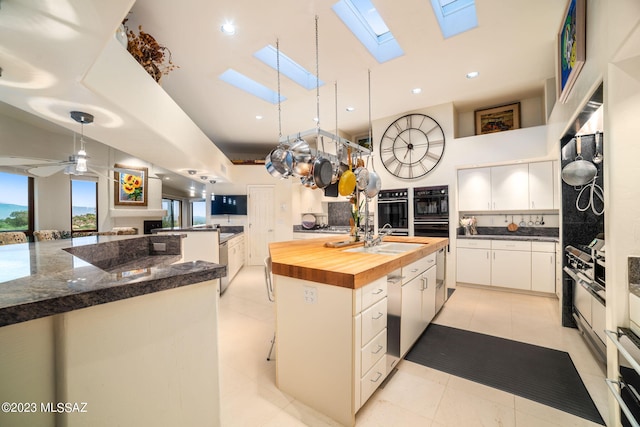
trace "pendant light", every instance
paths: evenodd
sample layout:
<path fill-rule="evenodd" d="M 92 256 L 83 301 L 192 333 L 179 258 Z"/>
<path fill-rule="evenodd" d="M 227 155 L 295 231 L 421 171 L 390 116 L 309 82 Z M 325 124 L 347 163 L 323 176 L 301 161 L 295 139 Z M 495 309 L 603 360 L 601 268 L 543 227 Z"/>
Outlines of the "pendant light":
<path fill-rule="evenodd" d="M 80 148 L 76 156 L 76 160 L 75 169 L 76 173 L 82 173 L 87 172 L 87 154 L 85 150 L 85 145 L 83 129 L 85 124 L 89 124 L 93 123 L 94 116 L 88 113 L 77 111 L 71 111 L 70 115 L 72 119 L 81 124 Z"/>

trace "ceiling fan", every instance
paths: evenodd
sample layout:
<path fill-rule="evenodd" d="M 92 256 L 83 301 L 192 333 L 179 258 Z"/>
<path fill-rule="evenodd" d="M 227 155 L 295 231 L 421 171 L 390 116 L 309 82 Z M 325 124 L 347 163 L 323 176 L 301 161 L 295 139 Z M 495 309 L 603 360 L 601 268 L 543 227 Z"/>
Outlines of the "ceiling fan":
<path fill-rule="evenodd" d="M 22 168 L 32 175 L 40 177 L 47 177 L 64 170 L 66 174 L 82 175 L 89 170 L 87 163 L 87 154 L 85 150 L 85 144 L 83 130 L 84 124 L 89 124 L 93 122 L 94 116 L 88 113 L 77 111 L 71 111 L 70 115 L 72 119 L 81 124 L 80 150 L 75 154 L 69 156 L 67 161 L 57 161 L 45 159 L 27 158 L 11 156 L 5 157 L 0 157 L 0 166 L 13 166 Z M 75 133 L 74 135 L 74 149 L 75 147 Z"/>

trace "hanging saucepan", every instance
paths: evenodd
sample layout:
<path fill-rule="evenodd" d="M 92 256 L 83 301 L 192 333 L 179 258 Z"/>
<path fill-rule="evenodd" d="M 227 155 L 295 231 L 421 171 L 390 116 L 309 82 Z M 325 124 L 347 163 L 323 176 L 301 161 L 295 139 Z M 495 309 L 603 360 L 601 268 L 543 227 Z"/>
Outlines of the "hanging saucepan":
<path fill-rule="evenodd" d="M 569 185 L 576 186 L 576 187 L 585 185 L 592 181 L 597 173 L 597 167 L 591 162 L 583 159 L 581 155 L 582 144 L 580 135 L 578 136 L 576 142 L 576 149 L 577 155 L 574 161 L 566 165 L 562 170 L 562 180 Z"/>
<path fill-rule="evenodd" d="M 326 187 L 331 184 L 333 173 L 333 166 L 329 160 L 319 155 L 314 159 L 312 169 L 313 179 L 317 187 L 322 189 Z"/>
<path fill-rule="evenodd" d="M 292 169 L 293 156 L 291 152 L 285 146 L 279 145 L 271 154 L 271 161 L 274 167 L 282 176 L 286 177 L 291 175 Z"/>
<path fill-rule="evenodd" d="M 293 157 L 292 164 L 292 172 L 295 177 L 304 177 L 310 174 L 312 166 L 312 158 L 309 146 L 305 140 L 298 138 L 292 145 L 290 149 Z"/>
<path fill-rule="evenodd" d="M 344 196 L 348 196 L 352 194 L 355 188 L 356 184 L 356 178 L 355 174 L 351 171 L 351 150 L 352 149 L 348 148 L 348 164 L 349 168 L 345 171 L 341 175 L 338 185 L 338 190 L 340 195 Z"/>
<path fill-rule="evenodd" d="M 355 172 L 354 172 L 356 176 L 357 188 L 360 191 L 364 191 L 367 187 L 368 182 L 370 173 L 364 166 L 359 166 L 361 167 L 356 168 Z"/>
<path fill-rule="evenodd" d="M 381 188 L 381 180 L 378 174 L 373 170 L 368 172 L 368 182 L 366 187 L 365 192 L 366 197 L 371 198 L 376 197 L 379 192 Z"/>
<path fill-rule="evenodd" d="M 280 178 L 282 177 L 282 174 L 276 170 L 276 169 L 272 162 L 271 157 L 275 150 L 274 148 L 265 158 L 265 166 L 267 170 L 273 177 Z"/>

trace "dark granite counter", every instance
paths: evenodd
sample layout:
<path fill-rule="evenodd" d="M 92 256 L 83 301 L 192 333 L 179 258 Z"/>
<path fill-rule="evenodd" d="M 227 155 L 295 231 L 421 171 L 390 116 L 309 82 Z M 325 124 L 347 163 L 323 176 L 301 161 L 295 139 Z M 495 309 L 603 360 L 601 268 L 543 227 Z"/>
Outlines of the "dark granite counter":
<path fill-rule="evenodd" d="M 293 232 L 311 233 L 324 234 L 349 234 L 350 230 L 350 226 L 329 226 L 324 228 L 310 229 L 306 229 L 300 225 L 293 225 Z"/>
<path fill-rule="evenodd" d="M 153 234 L 160 232 L 165 234 L 173 232 L 178 234 L 182 232 L 217 232 L 220 234 L 219 239 L 219 243 L 223 243 L 238 235 L 242 234 L 244 231 L 244 226 L 222 226 L 218 227 L 208 226 L 195 227 L 185 228 L 164 228 L 151 230 Z"/>
<path fill-rule="evenodd" d="M 458 227 L 457 239 L 476 239 L 499 240 L 543 241 L 544 242 L 559 242 L 559 229 L 551 227 L 519 227 L 517 231 L 513 232 L 508 231 L 506 227 L 477 227 L 477 234 L 471 235 L 464 235 L 462 227 Z"/>
<path fill-rule="evenodd" d="M 61 240 L 0 246 L 0 326 L 4 326 L 101 304 L 220 278 L 226 275 L 226 266 L 202 261 L 173 264 L 180 259 L 180 240 L 185 236 L 178 234 L 165 235 L 123 236 L 93 236 Z"/>

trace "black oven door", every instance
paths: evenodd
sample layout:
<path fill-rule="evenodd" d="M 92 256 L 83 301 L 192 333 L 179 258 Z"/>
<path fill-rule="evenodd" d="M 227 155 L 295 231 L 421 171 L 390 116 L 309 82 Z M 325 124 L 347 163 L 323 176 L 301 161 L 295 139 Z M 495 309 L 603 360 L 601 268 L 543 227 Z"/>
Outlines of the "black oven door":
<path fill-rule="evenodd" d="M 419 221 L 415 220 L 414 223 L 414 236 L 423 237 L 440 237 L 449 238 L 449 221 Z"/>
<path fill-rule="evenodd" d="M 392 229 L 404 229 L 408 230 L 408 199 L 400 199 L 396 200 L 378 200 L 378 227 L 381 228 L 386 224 L 390 224 Z"/>

